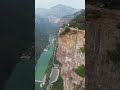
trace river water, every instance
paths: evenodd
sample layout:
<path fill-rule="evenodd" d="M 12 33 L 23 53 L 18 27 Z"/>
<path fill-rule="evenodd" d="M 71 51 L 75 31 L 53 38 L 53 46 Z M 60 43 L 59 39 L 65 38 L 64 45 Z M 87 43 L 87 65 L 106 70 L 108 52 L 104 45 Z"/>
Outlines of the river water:
<path fill-rule="evenodd" d="M 17 64 L 16 65 L 12 73 L 10 78 L 6 83 L 5 90 L 34 90 L 32 89 L 34 86 L 34 82 L 33 84 L 34 80 L 34 76 L 33 78 L 34 72 L 34 68 L 33 68 L 35 63 L 34 60 L 29 60 L 31 61 L 22 61 Z"/>
<path fill-rule="evenodd" d="M 34 67 L 33 69 L 35 62 L 34 60 L 26 61 L 22 61 L 17 64 L 16 65 L 9 80 L 6 82 L 6 86 L 5 90 L 33 90 L 34 86 L 34 83 L 32 83 L 36 81 L 35 80 L 42 80 L 46 72 L 46 70 L 49 64 L 50 60 L 53 55 L 54 49 L 54 43 L 52 43 L 52 41 L 53 37 L 51 35 L 49 38 L 49 47 L 48 51 L 44 51 L 41 55 L 39 59 L 38 58 L 37 63 L 34 70 Z M 35 90 L 40 90 L 40 83 L 35 83 Z M 35 72 L 35 79 L 34 79 L 33 75 Z"/>
<path fill-rule="evenodd" d="M 46 71 L 47 68 L 49 64 L 50 60 L 53 55 L 54 49 L 54 44 L 52 40 L 53 38 L 51 35 L 49 38 L 49 44 L 50 42 L 48 51 L 44 51 L 41 55 L 39 59 L 38 58 L 37 63 L 35 69 L 35 80 L 42 80 L 44 78 Z M 35 90 L 40 90 L 40 83 L 35 82 Z"/>

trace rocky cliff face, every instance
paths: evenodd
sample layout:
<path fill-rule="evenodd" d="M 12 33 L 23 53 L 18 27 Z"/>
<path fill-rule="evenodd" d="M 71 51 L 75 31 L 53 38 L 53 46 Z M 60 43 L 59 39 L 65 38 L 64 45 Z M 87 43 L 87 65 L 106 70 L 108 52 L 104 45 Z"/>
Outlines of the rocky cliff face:
<path fill-rule="evenodd" d="M 82 64 L 85 64 L 85 54 L 80 52 L 80 48 L 83 47 L 83 46 L 85 42 L 85 37 L 84 39 L 85 33 L 85 31 L 81 30 L 76 30 L 78 29 L 71 28 L 71 31 L 68 33 L 64 35 L 61 35 L 60 37 L 60 33 L 63 32 L 64 29 L 62 27 L 59 31 L 58 46 L 56 56 L 58 61 L 59 59 L 60 63 L 62 63 L 61 71 L 61 75 L 63 79 L 64 83 L 64 90 L 74 90 L 75 85 L 81 85 L 82 88 L 86 87 L 84 86 L 85 82 L 85 78 L 83 78 L 76 74 L 73 70 L 75 68 L 76 68 Z"/>
<path fill-rule="evenodd" d="M 85 17 L 87 17 L 86 30 L 86 90 L 120 90 L 120 82 L 119 84 L 120 78 L 120 63 L 114 64 L 111 57 L 110 59 L 110 57 L 107 52 L 108 50 L 113 51 L 111 50 L 116 50 L 117 45 L 120 41 L 120 30 L 119 26 L 120 20 L 120 11 L 107 9 L 97 7 L 89 5 L 86 6 L 86 11 L 88 16 Z M 112 59 L 114 60 L 117 58 Z M 95 14 L 96 11 L 96 16 Z"/>

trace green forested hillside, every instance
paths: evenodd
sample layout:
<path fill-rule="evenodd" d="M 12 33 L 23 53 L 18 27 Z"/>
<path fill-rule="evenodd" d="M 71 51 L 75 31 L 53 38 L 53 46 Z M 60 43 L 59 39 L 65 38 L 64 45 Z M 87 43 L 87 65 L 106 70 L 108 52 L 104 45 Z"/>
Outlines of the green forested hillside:
<path fill-rule="evenodd" d="M 48 46 L 49 40 L 48 42 L 49 38 L 49 35 L 46 33 L 40 32 L 36 30 L 35 31 L 35 60 L 37 61 L 40 56 L 40 55 L 42 52 L 45 47 L 46 49 L 47 44 Z"/>
<path fill-rule="evenodd" d="M 85 11 L 82 11 L 80 15 L 76 16 L 75 18 L 71 20 L 69 24 L 70 24 L 70 27 L 72 27 L 84 30 L 85 28 Z"/>
<path fill-rule="evenodd" d="M 48 19 L 39 17 L 40 16 L 36 16 L 35 25 L 35 60 L 37 60 L 40 56 L 44 48 L 46 48 L 46 47 L 49 43 L 49 35 L 55 35 L 56 34 L 58 29 L 58 25 L 50 23 L 49 23 Z"/>

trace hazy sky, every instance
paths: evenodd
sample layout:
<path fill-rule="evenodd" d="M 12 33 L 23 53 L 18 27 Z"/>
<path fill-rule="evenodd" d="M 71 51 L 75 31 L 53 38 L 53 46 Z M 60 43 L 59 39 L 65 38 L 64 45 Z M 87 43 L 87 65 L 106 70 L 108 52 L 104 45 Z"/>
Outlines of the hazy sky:
<path fill-rule="evenodd" d="M 49 8 L 58 4 L 61 4 L 65 5 L 70 6 L 77 9 L 84 9 L 85 7 L 85 0 L 35 0 L 35 8 Z"/>

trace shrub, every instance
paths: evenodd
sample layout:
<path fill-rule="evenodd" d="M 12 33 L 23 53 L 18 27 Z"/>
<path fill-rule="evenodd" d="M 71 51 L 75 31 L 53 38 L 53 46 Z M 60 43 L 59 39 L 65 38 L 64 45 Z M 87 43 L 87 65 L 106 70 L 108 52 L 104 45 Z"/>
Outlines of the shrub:
<path fill-rule="evenodd" d="M 68 78 L 71 80 L 73 80 L 73 78 L 71 77 Z"/>
<path fill-rule="evenodd" d="M 54 59 L 54 64 L 59 64 L 61 66 L 63 65 L 58 61 L 59 60 Z"/>
<path fill-rule="evenodd" d="M 70 32 L 70 28 L 66 26 L 64 32 L 66 33 Z"/>
<path fill-rule="evenodd" d="M 80 52 L 85 53 L 85 43 L 84 46 L 80 48 Z"/>
<path fill-rule="evenodd" d="M 74 20 L 70 22 L 70 27 L 76 27 L 76 20 L 75 22 Z"/>
<path fill-rule="evenodd" d="M 69 22 L 71 28 L 72 27 L 76 28 L 77 27 L 79 29 L 85 29 L 85 11 L 84 11 L 82 12 L 81 13 L 81 14 L 77 16 Z"/>
<path fill-rule="evenodd" d="M 75 90 L 80 90 L 81 86 L 80 85 L 76 85 L 74 89 Z"/>
<path fill-rule="evenodd" d="M 69 32 L 71 31 L 69 27 L 67 26 L 66 26 L 64 31 L 60 34 L 61 35 L 59 36 L 64 35 Z"/>
<path fill-rule="evenodd" d="M 76 69 L 74 70 L 79 76 L 84 77 L 85 77 L 85 67 L 86 66 L 82 65 L 80 66 Z"/>

